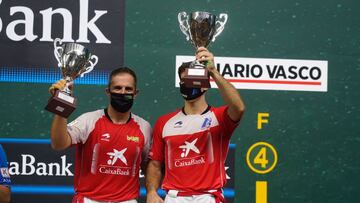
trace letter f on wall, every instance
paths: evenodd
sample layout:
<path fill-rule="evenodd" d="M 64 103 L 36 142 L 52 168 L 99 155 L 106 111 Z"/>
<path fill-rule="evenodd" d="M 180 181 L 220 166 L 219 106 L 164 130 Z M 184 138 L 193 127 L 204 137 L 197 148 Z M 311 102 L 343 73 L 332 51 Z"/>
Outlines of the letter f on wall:
<path fill-rule="evenodd" d="M 257 128 L 258 130 L 262 129 L 262 124 L 264 123 L 268 123 L 269 121 L 269 113 L 258 113 L 257 120 Z"/>

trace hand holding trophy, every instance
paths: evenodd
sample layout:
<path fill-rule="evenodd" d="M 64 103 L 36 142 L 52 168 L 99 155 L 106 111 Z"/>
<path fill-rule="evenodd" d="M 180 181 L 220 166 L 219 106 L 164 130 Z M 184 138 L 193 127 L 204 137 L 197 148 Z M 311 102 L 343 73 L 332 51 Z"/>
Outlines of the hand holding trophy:
<path fill-rule="evenodd" d="M 75 110 L 76 106 L 76 98 L 72 97 L 72 92 L 69 87 L 77 77 L 81 76 L 82 77 L 87 73 L 91 72 L 98 61 L 98 57 L 90 53 L 88 49 L 81 45 L 76 43 L 69 43 L 63 44 L 60 39 L 54 39 L 54 55 L 58 62 L 58 66 L 60 69 L 62 74 L 63 80 L 58 82 L 57 85 L 59 86 L 53 95 L 49 100 L 47 105 L 45 109 L 62 117 L 66 118 Z M 59 87 L 63 87 L 63 89 L 58 89 Z"/>
<path fill-rule="evenodd" d="M 220 20 L 216 20 L 216 16 L 210 13 L 197 11 L 190 14 L 190 16 L 185 12 L 181 12 L 178 14 L 178 18 L 180 29 L 186 36 L 186 39 L 191 41 L 195 48 L 203 47 L 207 47 L 211 41 L 215 41 L 215 38 L 222 32 L 227 21 L 228 15 L 223 13 L 218 16 Z M 205 65 L 197 60 L 192 62 L 189 68 L 186 69 L 185 74 L 183 78 L 185 86 L 199 88 L 197 87 L 210 88 L 209 75 Z"/>

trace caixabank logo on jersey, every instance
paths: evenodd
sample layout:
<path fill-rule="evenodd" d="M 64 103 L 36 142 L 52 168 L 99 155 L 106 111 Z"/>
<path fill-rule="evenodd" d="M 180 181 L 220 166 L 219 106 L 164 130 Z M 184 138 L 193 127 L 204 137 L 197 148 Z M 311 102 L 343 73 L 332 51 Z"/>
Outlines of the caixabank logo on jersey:
<path fill-rule="evenodd" d="M 182 167 L 194 165 L 205 164 L 205 157 L 204 155 L 200 155 L 200 151 L 196 145 L 198 138 L 197 138 L 193 140 L 188 142 L 189 141 L 184 141 L 184 144 L 178 147 L 182 150 L 180 151 L 182 151 L 179 159 L 176 159 L 174 164 L 176 168 L 177 167 Z M 190 151 L 196 155 L 194 156 L 188 157 Z"/>
<path fill-rule="evenodd" d="M 134 164 L 132 165 L 133 169 L 134 170 L 131 170 L 131 166 L 129 166 L 128 159 L 130 158 L 125 155 L 125 154 L 128 149 L 129 148 L 116 149 L 114 148 L 113 150 L 106 153 L 108 157 L 107 158 L 106 164 L 100 164 L 99 169 L 99 173 L 118 175 L 128 176 L 130 175 L 135 176 L 135 169 L 136 165 Z M 137 152 L 141 151 L 137 148 Z M 137 159 L 139 154 L 137 154 L 136 159 Z M 130 172 L 132 171 L 133 173 Z"/>
<path fill-rule="evenodd" d="M 327 92 L 328 70 L 328 62 L 319 60 L 280 59 L 252 58 L 228 57 L 215 57 L 216 68 L 222 75 L 238 89 L 248 89 L 271 90 L 283 90 L 308 91 Z M 194 61 L 194 56 L 176 56 L 176 70 L 183 62 Z M 175 85 L 179 87 L 179 79 L 176 72 L 175 76 L 176 80 Z M 216 87 L 215 82 L 211 80 L 211 86 Z"/>
<path fill-rule="evenodd" d="M 5 68 L 19 67 L 26 68 L 39 68 L 39 70 L 46 68 L 55 68 L 57 64 L 54 54 L 53 42 L 55 38 L 60 38 L 64 42 L 73 42 L 82 44 L 94 54 L 99 57 L 99 62 L 95 69 L 101 69 L 110 70 L 123 63 L 124 14 L 124 0 L 107 0 L 106 2 L 99 0 L 48 1 L 44 0 L 31 1 L 23 0 L 12 1 L 10 0 L 0 0 L 0 48 L 1 58 L 0 67 Z"/>
<path fill-rule="evenodd" d="M 214 152 L 211 133 L 208 131 L 207 135 L 203 135 L 198 137 L 189 138 L 183 137 L 177 140 L 173 143 L 167 142 L 168 148 L 174 150 L 170 153 L 169 158 L 168 166 L 170 170 L 171 169 L 187 167 L 191 166 L 198 165 L 202 167 L 207 167 L 204 165 L 214 164 Z M 204 123 L 208 121 L 208 118 L 206 118 Z"/>

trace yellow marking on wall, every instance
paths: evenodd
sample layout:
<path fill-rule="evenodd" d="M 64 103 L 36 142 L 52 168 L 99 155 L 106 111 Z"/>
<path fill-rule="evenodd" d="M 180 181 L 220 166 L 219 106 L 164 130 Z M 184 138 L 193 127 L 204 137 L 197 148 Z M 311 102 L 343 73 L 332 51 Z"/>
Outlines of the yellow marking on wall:
<path fill-rule="evenodd" d="M 277 151 L 275 149 L 271 144 L 264 142 L 258 142 L 254 144 L 248 149 L 246 156 L 246 162 L 250 169 L 256 173 L 260 174 L 264 174 L 268 173 L 273 170 L 277 163 L 278 159 Z M 274 157 L 272 163 L 273 164 L 268 165 L 269 163 L 268 158 L 267 160 L 268 153 L 272 153 L 273 157 Z M 252 160 L 250 159 L 252 152 L 257 152 L 257 153 L 256 157 Z M 256 164 L 260 164 L 262 169 L 256 168 Z M 258 152 L 256 151 L 259 146 L 260 150 Z M 265 150 L 266 148 L 265 147 L 269 148 L 271 150 Z"/>
<path fill-rule="evenodd" d="M 258 113 L 257 122 L 257 128 L 258 130 L 262 129 L 262 124 L 270 122 L 269 121 L 269 113 Z"/>
<path fill-rule="evenodd" d="M 256 181 L 256 203 L 267 203 L 267 181 Z"/>

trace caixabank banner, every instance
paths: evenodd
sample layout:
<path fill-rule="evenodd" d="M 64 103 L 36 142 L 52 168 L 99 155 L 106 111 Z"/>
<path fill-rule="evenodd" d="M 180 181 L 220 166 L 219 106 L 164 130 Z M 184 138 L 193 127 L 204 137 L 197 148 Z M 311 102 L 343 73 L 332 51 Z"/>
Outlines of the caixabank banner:
<path fill-rule="evenodd" d="M 85 77 L 80 79 L 78 83 L 92 84 L 95 83 L 105 83 L 107 74 L 110 70 L 123 64 L 124 36 L 124 27 L 125 1 L 117 1 L 113 0 L 105 2 L 98 0 L 87 0 L 65 1 L 61 0 L 49 1 L 44 0 L 34 1 L 19 0 L 15 1 L 1 0 L 0 5 L 0 51 L 1 55 L 0 68 L 1 74 L 0 81 L 7 82 L 53 82 L 60 79 L 60 74 L 54 54 L 54 39 L 60 38 L 63 43 L 71 42 L 80 44 L 87 48 L 90 52 L 99 58 L 97 65 L 93 72 Z"/>

